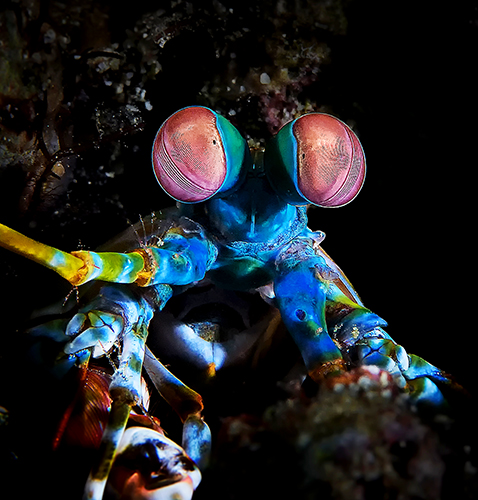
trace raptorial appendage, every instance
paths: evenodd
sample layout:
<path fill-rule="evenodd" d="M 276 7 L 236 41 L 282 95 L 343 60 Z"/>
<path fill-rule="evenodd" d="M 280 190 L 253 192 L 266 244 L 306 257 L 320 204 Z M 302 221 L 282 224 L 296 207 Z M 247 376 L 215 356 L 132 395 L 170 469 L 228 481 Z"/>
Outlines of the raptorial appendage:
<path fill-rule="evenodd" d="M 276 300 L 284 322 L 299 348 L 311 378 L 318 382 L 323 378 L 339 374 L 343 371 L 356 366 L 376 366 L 390 373 L 398 387 L 407 391 L 415 402 L 437 407 L 446 406 L 446 401 L 438 386 L 455 384 L 446 373 L 417 356 L 406 352 L 404 348 L 396 343 L 384 329 L 388 323 L 364 306 L 341 271 L 322 249 L 314 243 L 313 238 L 298 238 L 285 248 L 276 259 L 277 275 L 274 284 Z"/>
<path fill-rule="evenodd" d="M 331 319 L 330 328 L 333 336 L 341 347 L 342 352 L 352 366 L 376 366 L 390 373 L 397 387 L 408 392 L 415 403 L 436 408 L 443 408 L 448 404 L 439 387 L 450 386 L 460 389 L 458 385 L 444 372 L 418 356 L 407 353 L 404 347 L 396 343 L 384 329 L 388 325 L 383 319 L 366 309 L 355 309 L 344 316 Z"/>
<path fill-rule="evenodd" d="M 302 238 L 295 240 L 282 251 L 276 260 L 277 275 L 274 281 L 274 291 L 279 309 L 283 320 L 300 350 L 310 376 L 315 380 L 319 380 L 324 375 L 345 369 L 345 365 L 340 350 L 329 335 L 327 329 L 325 310 L 328 291 L 328 282 L 322 278 L 322 272 L 326 266 L 323 258 L 316 254 L 310 240 Z"/>

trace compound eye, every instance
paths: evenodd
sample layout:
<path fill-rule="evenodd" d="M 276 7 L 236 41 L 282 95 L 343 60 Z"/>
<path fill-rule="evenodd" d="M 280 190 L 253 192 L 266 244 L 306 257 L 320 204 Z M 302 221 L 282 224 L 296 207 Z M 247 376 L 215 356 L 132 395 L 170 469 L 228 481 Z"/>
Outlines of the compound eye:
<path fill-rule="evenodd" d="M 191 203 L 205 201 L 220 191 L 230 187 L 237 181 L 245 152 L 245 141 L 231 124 L 211 110 L 203 107 L 189 107 L 178 111 L 167 119 L 160 128 L 155 138 L 152 155 L 154 173 L 159 183 L 168 194 L 180 202 Z"/>
<path fill-rule="evenodd" d="M 272 146 L 274 165 L 268 166 L 268 174 L 271 181 L 278 191 L 285 191 L 290 203 L 300 204 L 305 202 L 324 207 L 336 207 L 344 205 L 353 200 L 363 185 L 366 170 L 364 153 L 357 137 L 348 126 L 333 116 L 320 113 L 311 113 L 301 117 L 282 128 L 278 133 Z"/>
<path fill-rule="evenodd" d="M 305 198 L 317 205 L 329 207 L 341 206 L 351 201 L 358 193 L 363 183 L 365 174 L 365 160 L 362 148 L 358 139 L 352 130 L 337 118 L 324 114 L 309 114 L 297 119 L 293 127 L 294 134 L 297 140 L 297 169 L 298 187 Z"/>

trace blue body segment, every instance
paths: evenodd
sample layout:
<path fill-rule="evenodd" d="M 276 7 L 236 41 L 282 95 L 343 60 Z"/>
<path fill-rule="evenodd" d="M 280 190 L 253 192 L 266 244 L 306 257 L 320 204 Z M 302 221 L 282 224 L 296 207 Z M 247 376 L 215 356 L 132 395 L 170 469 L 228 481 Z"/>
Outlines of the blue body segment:
<path fill-rule="evenodd" d="M 309 373 L 313 373 L 324 364 L 341 362 L 342 358 L 340 351 L 328 334 L 325 313 L 328 286 L 326 281 L 319 275 L 319 269 L 323 269 L 325 263 L 323 259 L 315 253 L 308 239 L 297 238 L 282 250 L 276 261 L 277 274 L 274 281 L 274 290 L 282 318 L 300 350 Z"/>
<path fill-rule="evenodd" d="M 206 202 L 204 208 L 208 221 L 207 227 L 221 238 L 228 242 L 241 241 L 251 243 L 263 243 L 274 239 L 290 228 L 296 218 L 297 207 L 285 203 L 271 187 L 258 163 L 257 167 L 248 172 L 246 179 L 239 190 L 225 196 L 214 198 Z M 260 156 L 256 155 L 256 161 L 260 161 Z"/>
<path fill-rule="evenodd" d="M 148 249 L 152 259 L 155 264 L 155 268 L 151 278 L 151 284 L 186 285 L 200 280 L 204 278 L 205 274 L 215 257 L 216 252 L 213 246 L 205 240 L 201 240 L 195 237 L 190 238 L 186 236 L 175 233 L 171 233 L 164 238 L 162 246 L 159 248 L 152 247 Z"/>

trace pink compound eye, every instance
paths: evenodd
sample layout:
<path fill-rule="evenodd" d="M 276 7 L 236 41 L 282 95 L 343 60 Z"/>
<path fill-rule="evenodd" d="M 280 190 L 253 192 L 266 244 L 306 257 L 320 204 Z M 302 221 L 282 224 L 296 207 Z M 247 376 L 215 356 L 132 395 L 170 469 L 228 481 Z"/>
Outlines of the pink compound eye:
<path fill-rule="evenodd" d="M 214 195 L 223 185 L 227 171 L 227 162 L 223 143 L 220 132 L 217 126 L 216 114 L 207 108 L 199 107 L 190 107 L 178 111 L 166 120 L 157 133 L 154 143 L 152 156 L 154 170 L 157 180 L 166 192 L 178 201 L 193 203 L 203 201 Z"/>
<path fill-rule="evenodd" d="M 302 116 L 284 126 L 271 140 L 266 149 L 264 162 L 269 180 L 279 195 L 290 204 L 301 205 L 310 203 L 321 207 L 336 207 L 341 206 L 353 200 L 360 190 L 364 181 L 366 168 L 364 154 L 359 140 L 351 129 L 335 117 L 321 113 L 310 113 Z"/>
<path fill-rule="evenodd" d="M 304 197 L 312 203 L 325 207 L 334 207 L 343 205 L 351 201 L 358 193 L 363 183 L 365 175 L 365 160 L 362 148 L 358 139 L 352 130 L 341 121 L 329 115 L 316 113 L 305 115 L 297 120 L 293 126 L 293 133 L 297 140 L 297 186 Z"/>

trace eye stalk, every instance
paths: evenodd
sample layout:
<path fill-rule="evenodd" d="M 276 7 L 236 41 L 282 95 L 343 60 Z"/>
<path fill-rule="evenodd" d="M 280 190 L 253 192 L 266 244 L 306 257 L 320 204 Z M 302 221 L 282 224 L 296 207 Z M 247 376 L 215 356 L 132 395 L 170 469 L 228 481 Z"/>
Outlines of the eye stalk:
<path fill-rule="evenodd" d="M 181 109 L 168 118 L 159 129 L 153 145 L 152 158 L 154 173 L 161 187 L 173 198 L 184 203 L 195 203 L 204 201 L 221 192 L 229 191 L 238 185 L 247 169 L 242 167 L 245 162 L 250 162 L 250 156 L 246 141 L 229 121 L 208 108 L 195 106 Z"/>
<path fill-rule="evenodd" d="M 269 181 L 279 195 L 288 203 L 294 205 L 312 204 L 323 207 L 337 207 L 345 205 L 354 199 L 363 185 L 366 170 L 365 157 L 360 143 L 354 132 L 344 123 L 331 115 L 320 113 L 311 113 L 302 116 L 285 125 L 271 140 L 265 151 L 265 168 Z"/>

